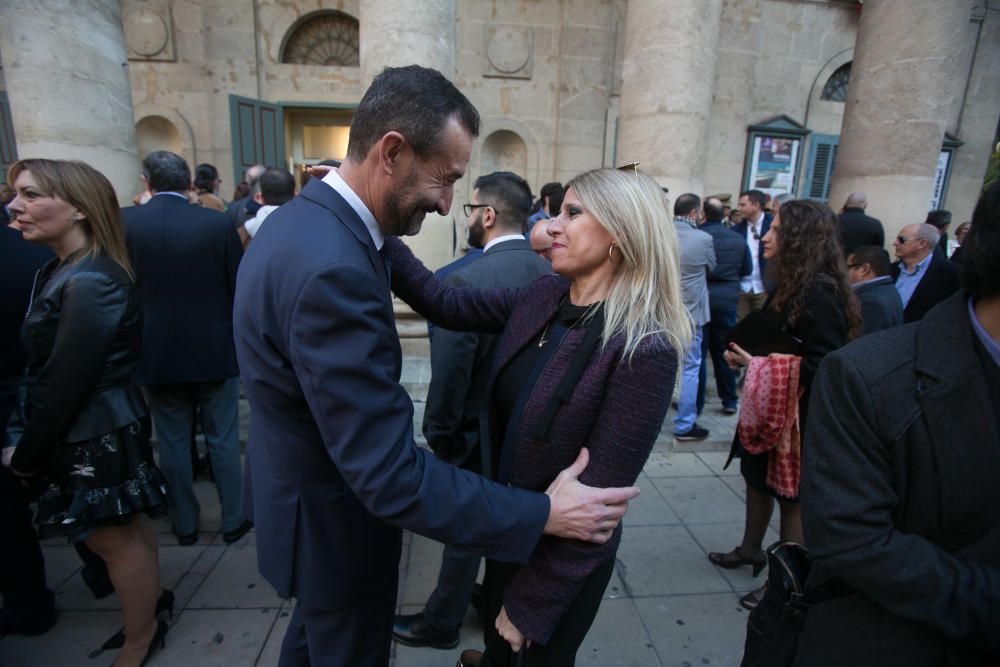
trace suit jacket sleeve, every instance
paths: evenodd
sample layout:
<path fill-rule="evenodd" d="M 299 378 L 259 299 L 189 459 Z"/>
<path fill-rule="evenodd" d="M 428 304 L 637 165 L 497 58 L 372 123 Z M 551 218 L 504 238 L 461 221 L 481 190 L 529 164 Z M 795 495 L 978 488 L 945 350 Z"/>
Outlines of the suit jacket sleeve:
<path fill-rule="evenodd" d="M 390 236 L 385 239 L 384 251 L 392 262 L 392 288 L 394 293 L 422 316 L 438 326 L 457 331 L 472 331 L 488 333 L 499 333 L 505 325 L 518 299 L 519 290 L 502 288 L 463 288 L 449 287 L 431 273 L 399 238 Z"/>
<path fill-rule="evenodd" d="M 1000 612 L 1000 572 L 997 568 L 956 558 L 921 536 L 895 530 L 893 517 L 900 504 L 893 473 L 893 447 L 900 445 L 876 429 L 878 405 L 850 357 L 835 353 L 824 362 L 813 389 L 806 432 L 801 485 L 803 527 L 811 555 L 823 569 L 839 577 L 879 605 L 898 616 L 927 625 L 953 639 L 965 639 L 994 652 L 1000 652 L 1000 633 L 996 632 Z"/>
<path fill-rule="evenodd" d="M 716 268 L 717 264 L 717 259 L 715 251 L 714 242 L 713 238 L 705 232 L 707 237 L 704 241 L 704 256 L 707 267 L 706 270 L 706 275 L 710 275 Z"/>
<path fill-rule="evenodd" d="M 744 255 L 743 262 L 740 273 L 741 278 L 751 275 L 753 271 L 752 254 L 748 244 L 744 243 Z"/>
<path fill-rule="evenodd" d="M 465 398 L 469 391 L 479 340 L 479 334 L 468 332 L 460 332 L 437 328 L 431 340 L 431 379 L 429 384 L 423 426 L 423 432 L 429 446 L 442 460 L 452 462 L 453 457 L 464 452 L 466 445 L 460 430 L 464 409 Z M 459 274 L 451 273 L 444 282 L 450 286 L 461 287 L 468 284 Z"/>
<path fill-rule="evenodd" d="M 608 385 L 594 428 L 586 442 L 581 444 L 589 449 L 590 461 L 579 480 L 586 485 L 596 487 L 620 487 L 634 484 L 646 461 L 657 437 L 670 404 L 677 367 L 677 355 L 661 341 L 646 340 L 630 362 L 622 360 L 609 378 Z M 529 639 L 545 644 L 578 594 L 586 577 L 615 554 L 620 542 L 622 528 L 619 524 L 612 539 L 603 545 L 544 536 L 528 562 L 513 578 L 504 593 L 503 602 L 509 618 Z"/>
<path fill-rule="evenodd" d="M 70 277 L 62 288 L 61 302 L 57 332 L 50 356 L 40 370 L 30 393 L 28 423 L 19 441 L 12 466 L 20 472 L 36 472 L 51 449 L 62 439 L 80 410 L 92 394 L 101 374 L 110 345 L 113 341 L 127 306 L 127 292 L 102 273 L 84 272 Z"/>
<path fill-rule="evenodd" d="M 501 486 L 442 462 L 413 443 L 412 403 L 392 372 L 395 356 L 391 318 L 386 315 L 385 298 L 369 267 L 338 262 L 313 273 L 302 287 L 293 311 L 289 333 L 292 364 L 329 456 L 353 492 L 369 512 L 388 522 L 446 543 L 479 547 L 491 558 L 521 563 L 528 558 L 542 532 L 548 516 L 549 501 L 546 495 Z"/>

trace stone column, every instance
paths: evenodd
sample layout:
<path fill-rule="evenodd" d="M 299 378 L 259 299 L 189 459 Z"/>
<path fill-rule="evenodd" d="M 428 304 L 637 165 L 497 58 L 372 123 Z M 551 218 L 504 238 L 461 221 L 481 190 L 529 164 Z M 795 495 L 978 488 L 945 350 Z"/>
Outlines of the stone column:
<path fill-rule="evenodd" d="M 362 81 L 366 87 L 376 75 L 386 67 L 415 64 L 436 69 L 449 79 L 453 79 L 455 70 L 455 34 L 456 12 L 455 0 L 360 0 L 360 19 L 362 34 L 360 46 L 360 64 L 362 72 Z"/>
<path fill-rule="evenodd" d="M 456 7 L 455 0 L 361 0 L 359 13 L 362 37 L 360 44 L 360 63 L 364 88 L 386 67 L 396 67 L 414 64 L 436 69 L 451 81 L 455 73 L 455 39 Z M 461 202 L 457 194 L 450 215 L 443 218 L 435 214 L 428 214 L 418 235 L 406 239 L 407 244 L 426 265 L 432 268 L 443 266 L 452 260 L 452 238 L 456 215 L 461 216 Z M 397 328 L 402 338 L 422 338 L 427 336 L 426 324 L 401 302 L 396 299 Z"/>
<path fill-rule="evenodd" d="M 949 114 L 964 78 L 960 55 L 967 32 L 973 0 L 912 0 L 903 4 L 892 0 L 867 0 L 861 16 L 837 157 L 828 201 L 836 210 L 851 192 L 862 191 L 868 195 L 869 212 L 883 221 L 887 247 L 904 225 L 924 221 L 933 189 L 935 170 Z"/>
<path fill-rule="evenodd" d="M 75 159 L 85 161 L 106 175 L 114 186 L 121 203 L 129 202 L 140 186 L 133 112 L 119 0 L 92 0 L 84 4 L 67 0 L 53 0 L 39 3 L 32 0 L 3 0 L 0 4 L 0 43 L 18 153 L 21 158 Z"/>
<path fill-rule="evenodd" d="M 619 163 L 640 162 L 641 168 L 669 188 L 671 199 L 685 192 L 702 193 L 708 129 L 711 107 L 722 0 L 629 0 L 627 7 L 619 135 L 616 158 Z"/>

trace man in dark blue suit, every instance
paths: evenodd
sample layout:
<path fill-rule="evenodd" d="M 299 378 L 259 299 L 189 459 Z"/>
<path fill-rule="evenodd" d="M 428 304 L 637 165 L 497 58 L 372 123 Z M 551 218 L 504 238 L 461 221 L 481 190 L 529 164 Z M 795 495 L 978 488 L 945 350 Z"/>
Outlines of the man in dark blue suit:
<path fill-rule="evenodd" d="M 722 411 L 726 414 L 735 414 L 737 410 L 736 375 L 723 358 L 729 333 L 735 324 L 740 280 L 752 272 L 752 261 L 750 252 L 744 238 L 723 226 L 723 204 L 718 198 L 710 197 L 704 201 L 703 208 L 704 217 L 700 229 L 712 236 L 716 262 L 715 269 L 709 273 L 707 283 L 709 295 L 710 321 L 704 326 L 697 404 L 697 411 L 699 415 L 704 405 L 707 382 L 707 358 L 711 353 L 718 395 L 722 402 Z"/>
<path fill-rule="evenodd" d="M 169 484 L 175 533 L 181 545 L 193 544 L 197 539 L 200 506 L 194 493 L 190 446 L 195 408 L 199 411 L 221 507 L 224 542 L 233 543 L 250 529 L 240 510 L 241 478 L 238 421 L 239 381 L 232 335 L 232 310 L 236 273 L 243 251 L 236 231 L 222 212 L 190 204 L 187 197 L 191 182 L 190 169 L 182 157 L 166 151 L 156 151 L 143 160 L 143 177 L 153 197 L 146 204 L 123 209 L 127 246 L 133 265 L 143 316 L 142 354 L 133 380 L 146 388 L 159 446 L 160 464 Z"/>
<path fill-rule="evenodd" d="M 259 569 L 281 596 L 298 599 L 282 648 L 280 665 L 381 666 L 388 665 L 402 526 L 446 543 L 479 549 L 493 559 L 526 562 L 542 533 L 605 542 L 637 489 L 589 489 L 575 479 L 585 464 L 585 454 L 543 494 L 500 486 L 443 462 L 413 444 L 412 403 L 400 383 L 401 353 L 390 296 L 390 267 L 379 253 L 386 235 L 417 234 L 427 212 L 448 213 L 455 183 L 465 173 L 480 120 L 469 101 L 437 71 L 412 66 L 386 70 L 376 77 L 353 116 L 347 156 L 340 168 L 309 182 L 298 197 L 277 210 L 255 238 L 240 269 L 234 314 L 237 355 L 253 414 L 248 445 L 244 506 L 256 524 Z"/>
<path fill-rule="evenodd" d="M 750 250 L 752 263 L 752 272 L 740 279 L 740 292 L 737 305 L 737 322 L 755 309 L 762 308 L 767 298 L 767 292 L 765 283 L 766 271 L 766 262 L 763 252 L 763 238 L 769 230 L 772 216 L 764 211 L 765 195 L 760 190 L 750 190 L 741 193 L 738 202 L 738 209 L 744 221 L 733 226 L 732 230 L 744 238 Z"/>

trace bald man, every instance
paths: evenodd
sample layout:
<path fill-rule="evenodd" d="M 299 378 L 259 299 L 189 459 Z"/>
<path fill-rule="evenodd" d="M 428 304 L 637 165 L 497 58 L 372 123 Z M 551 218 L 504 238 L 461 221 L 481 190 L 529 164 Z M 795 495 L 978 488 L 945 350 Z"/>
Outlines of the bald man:
<path fill-rule="evenodd" d="M 855 249 L 864 246 L 875 246 L 884 247 L 885 239 L 882 223 L 877 219 L 866 214 L 866 210 L 868 203 L 866 194 L 862 192 L 850 193 L 838 217 L 842 243 L 846 257 Z"/>

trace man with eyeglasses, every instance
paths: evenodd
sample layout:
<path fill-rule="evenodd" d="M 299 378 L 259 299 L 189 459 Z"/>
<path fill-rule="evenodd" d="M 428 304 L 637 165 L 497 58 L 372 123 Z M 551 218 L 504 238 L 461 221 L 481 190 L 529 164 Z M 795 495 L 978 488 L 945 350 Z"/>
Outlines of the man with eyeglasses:
<path fill-rule="evenodd" d="M 483 459 L 492 455 L 481 450 L 480 415 L 498 336 L 448 330 L 436 326 L 431 337 L 431 374 L 422 429 L 429 446 L 440 459 L 481 475 Z M 532 203 L 530 190 L 524 179 L 510 172 L 497 172 L 477 178 L 470 203 L 464 205 L 469 246 L 484 249 L 479 259 L 447 274 L 445 284 L 458 287 L 513 288 L 522 287 L 551 272 L 550 264 L 535 253 L 521 232 Z M 429 597 L 423 613 L 395 616 L 393 635 L 397 641 L 412 646 L 450 649 L 458 645 L 460 628 L 472 595 L 479 567 L 480 553 L 449 545 L 444 551 L 436 588 Z"/>
<path fill-rule="evenodd" d="M 745 238 L 750 249 L 753 269 L 751 274 L 742 278 L 740 282 L 740 293 L 737 305 L 737 322 L 754 310 L 762 308 L 767 298 L 767 291 L 764 282 L 766 263 L 763 253 L 762 240 L 770 228 L 772 216 L 764 211 L 766 200 L 764 193 L 758 190 L 751 190 L 740 193 L 737 209 L 743 220 L 731 228 Z"/>
<path fill-rule="evenodd" d="M 903 324 L 903 312 L 901 300 L 893 284 L 892 269 L 888 253 L 882 246 L 866 245 L 855 248 L 848 257 L 848 278 L 861 305 L 863 325 L 863 335 Z"/>
<path fill-rule="evenodd" d="M 895 285 L 903 305 L 905 323 L 919 321 L 928 310 L 954 293 L 959 287 L 958 271 L 955 266 L 933 252 L 941 237 L 936 228 L 927 224 L 912 224 L 904 227 L 892 243 L 898 260 L 893 266 Z"/>

